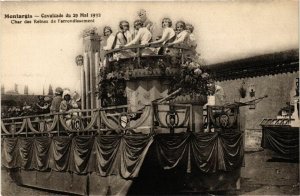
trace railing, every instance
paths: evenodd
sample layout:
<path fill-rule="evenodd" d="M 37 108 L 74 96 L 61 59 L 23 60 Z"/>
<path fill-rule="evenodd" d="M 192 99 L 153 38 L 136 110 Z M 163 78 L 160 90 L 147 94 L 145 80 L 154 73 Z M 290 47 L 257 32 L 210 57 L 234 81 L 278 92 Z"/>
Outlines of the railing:
<path fill-rule="evenodd" d="M 239 132 L 240 131 L 239 122 L 239 106 L 237 105 L 231 105 L 226 106 L 207 106 L 206 112 L 206 121 L 205 123 L 207 127 L 208 132 L 217 131 L 235 131 Z"/>
<path fill-rule="evenodd" d="M 89 134 L 97 130 L 97 119 L 99 111 L 97 110 L 74 110 L 69 112 L 61 113 L 53 113 L 41 115 L 36 115 L 20 117 L 7 118 L 1 119 L 1 136 L 11 136 L 13 137 L 17 135 L 21 136 L 44 135 L 66 135 L 74 133 L 85 133 Z"/>
<path fill-rule="evenodd" d="M 1 119 L 1 135 L 7 137 L 23 136 L 28 137 L 37 135 L 50 136 L 56 135 L 67 136 L 73 134 L 83 135 L 98 134 L 133 134 L 140 133 L 149 134 L 157 132 L 160 129 L 165 129 L 170 130 L 167 132 L 174 133 L 175 129 L 183 128 L 186 131 L 190 130 L 191 118 L 190 119 L 191 105 L 179 104 L 174 104 L 170 105 L 153 103 L 152 105 L 146 105 L 141 109 L 135 112 L 131 112 L 128 105 L 108 107 L 99 109 L 89 110 L 74 110 L 62 113 L 53 113 L 41 115 L 36 115 Z"/>
<path fill-rule="evenodd" d="M 164 128 L 169 129 L 170 133 L 173 134 L 177 130 L 183 129 L 183 131 L 191 131 L 192 120 L 191 115 L 192 117 L 191 111 L 192 113 L 192 105 L 190 104 L 172 104 L 154 103 L 153 105 L 154 113 L 153 111 L 154 117 L 154 121 L 153 125 L 154 130 Z"/>
<path fill-rule="evenodd" d="M 147 105 L 135 112 L 131 112 L 129 105 L 116 106 L 90 110 L 74 110 L 63 113 L 53 113 L 41 115 L 7 118 L 1 119 L 1 135 L 7 137 L 23 136 L 26 137 L 42 135 L 50 136 L 57 135 L 68 136 L 73 134 L 82 135 L 105 134 L 133 134 L 170 133 L 174 133 L 192 131 L 193 118 L 192 109 L 193 105 L 189 104 L 174 104 L 153 102 L 151 105 Z M 224 106 L 207 106 L 207 113 L 202 115 L 207 118 L 206 126 L 208 132 L 217 131 L 239 131 L 239 106 L 233 106 L 228 107 Z M 200 130 L 196 130 L 201 132 L 205 130 L 205 126 Z"/>
<path fill-rule="evenodd" d="M 185 55 L 193 53 L 195 53 L 195 51 L 193 48 L 181 46 L 168 46 L 161 44 L 154 44 L 150 45 L 141 45 L 126 47 L 119 48 L 110 50 L 106 52 L 105 57 L 106 57 L 105 62 L 108 66 L 112 63 L 116 62 L 120 60 L 126 60 L 130 59 L 135 60 L 137 61 L 135 69 L 136 68 L 141 68 L 141 59 L 150 57 L 153 58 L 164 58 L 168 56 L 172 56 L 178 58 L 180 58 L 179 63 L 179 64 L 183 64 L 184 62 Z M 119 54 L 123 52 L 129 52 L 129 56 L 121 58 L 115 57 L 114 56 L 119 53 Z M 175 51 L 175 53 L 169 52 L 170 53 L 167 52 L 171 50 Z"/>
<path fill-rule="evenodd" d="M 280 127 L 285 126 L 289 127 L 291 126 L 291 122 L 295 119 L 291 119 L 290 117 L 286 118 L 276 119 L 272 118 L 264 118 L 260 123 L 261 126 L 264 127 Z"/>

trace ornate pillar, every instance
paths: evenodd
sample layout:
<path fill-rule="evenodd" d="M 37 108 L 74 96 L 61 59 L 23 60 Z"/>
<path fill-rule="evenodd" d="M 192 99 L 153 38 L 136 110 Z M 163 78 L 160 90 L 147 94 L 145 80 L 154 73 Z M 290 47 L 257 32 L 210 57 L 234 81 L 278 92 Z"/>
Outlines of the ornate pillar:
<path fill-rule="evenodd" d="M 93 109 L 97 107 L 98 107 L 96 94 L 97 80 L 97 72 L 99 64 L 99 60 L 100 44 L 101 39 L 99 35 L 95 33 L 95 29 L 91 29 L 91 30 L 86 31 L 83 37 L 84 45 L 84 74 L 85 78 L 86 98 L 85 108 L 88 109 Z"/>
<path fill-rule="evenodd" d="M 89 71 L 89 64 L 88 60 L 89 61 L 88 55 L 85 51 L 84 56 L 84 77 L 85 81 L 84 79 L 85 89 L 85 109 L 90 109 L 90 92 L 89 94 L 90 88 L 90 81 L 89 76 L 90 78 Z"/>
<path fill-rule="evenodd" d="M 95 73 L 94 77 L 95 83 L 94 95 L 95 103 L 95 107 L 98 108 L 100 107 L 100 101 L 98 100 L 98 96 L 96 92 L 98 91 L 97 87 L 99 82 L 98 78 L 100 63 L 100 56 L 99 52 L 96 52 L 95 57 Z"/>
<path fill-rule="evenodd" d="M 90 87 L 89 95 L 90 99 L 90 109 L 96 108 L 95 107 L 95 92 L 94 94 L 95 90 L 95 55 L 91 50 L 89 53 L 88 51 L 89 65 L 89 71 Z"/>

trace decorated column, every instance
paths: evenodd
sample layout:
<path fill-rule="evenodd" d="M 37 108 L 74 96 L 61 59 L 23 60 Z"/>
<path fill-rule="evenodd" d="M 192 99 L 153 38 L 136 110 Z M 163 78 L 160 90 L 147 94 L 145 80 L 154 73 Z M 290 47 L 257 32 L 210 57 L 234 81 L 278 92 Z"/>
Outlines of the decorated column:
<path fill-rule="evenodd" d="M 90 109 L 90 93 L 89 95 L 90 87 L 90 81 L 89 76 L 90 78 L 89 69 L 89 64 L 88 60 L 89 61 L 88 55 L 85 51 L 84 56 L 84 82 L 83 82 L 85 85 L 85 102 L 84 106 L 85 104 L 85 109 Z"/>
<path fill-rule="evenodd" d="M 85 87 L 85 95 L 86 99 L 84 104 L 86 109 L 93 109 L 99 106 L 97 103 L 97 99 L 96 92 L 97 85 L 96 81 L 97 75 L 97 71 L 99 64 L 99 60 L 100 42 L 101 40 L 99 35 L 95 33 L 95 29 L 90 29 L 85 31 L 83 36 L 84 44 L 84 81 L 81 82 L 84 83 Z"/>

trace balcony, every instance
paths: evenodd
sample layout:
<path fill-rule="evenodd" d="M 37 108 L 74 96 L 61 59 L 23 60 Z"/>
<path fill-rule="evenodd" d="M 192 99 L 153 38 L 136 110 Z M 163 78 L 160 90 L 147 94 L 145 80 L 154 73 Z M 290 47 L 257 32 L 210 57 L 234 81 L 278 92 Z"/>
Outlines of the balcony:
<path fill-rule="evenodd" d="M 106 52 L 105 56 L 105 60 L 104 64 L 108 71 L 109 72 L 121 72 L 127 75 L 131 78 L 145 77 L 146 76 L 156 77 L 164 75 L 165 76 L 171 76 L 179 70 L 177 69 L 187 61 L 195 56 L 196 52 L 193 48 L 181 46 L 172 46 L 168 47 L 160 44 L 155 44 L 157 45 L 143 46 L 139 45 L 130 47 L 114 49 Z"/>

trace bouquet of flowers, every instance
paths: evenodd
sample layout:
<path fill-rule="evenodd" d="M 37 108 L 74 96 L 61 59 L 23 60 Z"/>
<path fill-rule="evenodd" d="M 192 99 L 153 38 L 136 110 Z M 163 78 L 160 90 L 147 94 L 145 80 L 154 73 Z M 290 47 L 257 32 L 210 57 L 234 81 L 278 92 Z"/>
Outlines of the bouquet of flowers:
<path fill-rule="evenodd" d="M 181 95 L 195 94 L 198 95 L 207 95 L 208 93 L 208 86 L 210 79 L 210 77 L 206 70 L 203 67 L 203 63 L 199 60 L 192 59 L 188 59 L 185 63 L 181 65 L 180 70 L 173 78 L 172 86 L 170 87 L 170 91 L 168 92 L 172 93 L 178 90 L 179 89 L 181 89 L 179 93 Z"/>

